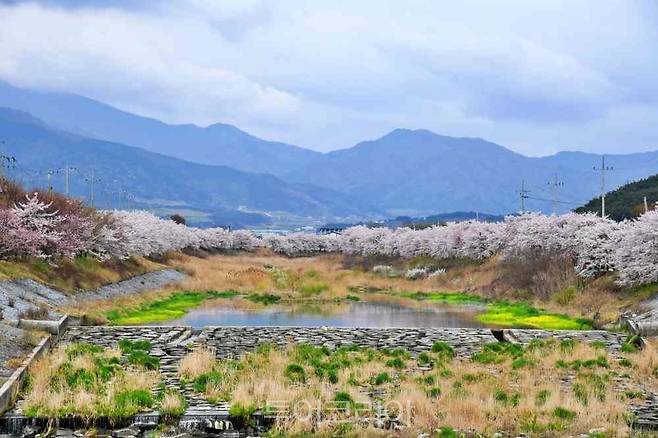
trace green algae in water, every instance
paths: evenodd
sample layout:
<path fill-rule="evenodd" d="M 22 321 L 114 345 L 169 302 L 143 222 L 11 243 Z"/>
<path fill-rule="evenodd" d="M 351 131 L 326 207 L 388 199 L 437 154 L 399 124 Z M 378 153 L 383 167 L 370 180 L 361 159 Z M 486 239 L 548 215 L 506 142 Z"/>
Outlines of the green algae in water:
<path fill-rule="evenodd" d="M 185 291 L 175 293 L 166 298 L 143 304 L 135 309 L 121 310 L 114 310 L 107 312 L 106 316 L 111 323 L 115 325 L 137 325 L 169 320 L 179 318 L 185 315 L 189 310 L 197 307 L 207 300 L 214 299 L 229 299 L 239 295 L 237 291 L 206 291 L 202 292 L 192 291 Z"/>

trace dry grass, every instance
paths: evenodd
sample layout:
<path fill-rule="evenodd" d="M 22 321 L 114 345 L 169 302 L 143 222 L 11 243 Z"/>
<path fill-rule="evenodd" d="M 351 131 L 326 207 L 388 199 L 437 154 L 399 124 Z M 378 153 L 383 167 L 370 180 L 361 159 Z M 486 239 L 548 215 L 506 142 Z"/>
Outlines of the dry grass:
<path fill-rule="evenodd" d="M 235 290 L 246 293 L 257 292 L 276 293 L 285 297 L 299 297 L 309 285 L 325 284 L 328 289 L 315 293 L 309 293 L 309 299 L 325 299 L 344 298 L 353 290 L 410 291 L 430 291 L 440 289 L 460 291 L 466 290 L 464 282 L 448 275 L 413 281 L 402 278 L 385 278 L 370 272 L 343 269 L 342 256 L 334 255 L 298 258 L 287 258 L 275 255 L 259 254 L 246 254 L 242 255 L 216 255 L 204 259 L 188 256 L 181 256 L 171 262 L 175 267 L 193 275 L 179 287 L 190 290 Z M 466 272 L 466 277 L 473 277 L 475 272 Z M 475 278 L 470 278 L 466 282 L 473 283 Z"/>
<path fill-rule="evenodd" d="M 215 355 L 213 351 L 205 348 L 199 348 L 185 356 L 181 361 L 178 368 L 179 375 L 189 379 L 194 379 L 203 374 L 211 372 L 215 364 Z"/>
<path fill-rule="evenodd" d="M 26 358 L 23 356 L 16 356 L 6 360 L 4 364 L 4 367 L 9 370 L 15 370 L 22 366 Z"/>
<path fill-rule="evenodd" d="M 217 361 L 212 368 L 219 380 L 205 385 L 205 395 L 212 401 L 224 400 L 245 409 L 268 408 L 279 414 L 276 428 L 283 434 L 313 433 L 331 435 L 344 420 L 352 423 L 354 436 L 371 436 L 382 432 L 371 428 L 361 429 L 364 418 L 372 418 L 371 403 L 377 400 L 409 427 L 401 435 L 413 436 L 442 427 L 474 431 L 487 435 L 497 432 L 516 434 L 523 432 L 541 436 L 560 436 L 587 432 L 595 428 L 602 428 L 611 436 L 624 436 L 630 431 L 625 421 L 629 403 L 612 376 L 629 375 L 625 378 L 627 386 L 640 390 L 646 380 L 645 374 L 655 359 L 655 351 L 629 354 L 625 358 L 638 364 L 632 367 L 622 366 L 616 357 L 610 356 L 605 350 L 584 344 L 569 345 L 550 340 L 519 352 L 500 352 L 493 354 L 494 360 L 449 359 L 437 353 L 429 353 L 434 365 L 429 371 L 418 368 L 415 359 L 401 355 L 402 368 L 392 366 L 390 354 L 365 350 L 327 354 L 315 349 L 313 354 L 300 353 L 299 347 L 290 347 L 284 351 L 269 349 L 246 355 L 237 366 L 234 361 Z M 348 394 L 358 408 L 342 411 L 337 409 L 334 399 L 340 392 Z M 323 364 L 339 363 L 335 381 L 319 375 L 315 369 Z M 304 378 L 291 378 L 288 372 L 292 364 L 304 368 Z M 306 415 L 310 409 L 323 415 Z M 390 378 L 376 381 L 385 372 Z"/>
<path fill-rule="evenodd" d="M 32 279 L 61 291 L 71 293 L 81 290 L 92 290 L 106 284 L 113 283 L 148 272 L 165 268 L 163 264 L 157 263 L 142 257 L 135 257 L 125 260 L 114 260 L 101 262 L 91 257 L 77 257 L 73 259 L 64 259 L 48 262 L 39 259 L 24 261 L 0 261 L 0 280 L 21 279 L 25 278 Z"/>
<path fill-rule="evenodd" d="M 21 406 L 26 415 L 39 417 L 58 418 L 65 416 L 73 416 L 88 420 L 102 416 L 108 416 L 111 420 L 129 417 L 149 406 L 140 403 L 144 400 L 151 404 L 151 389 L 159 380 L 159 374 L 120 364 L 118 358 L 121 353 L 115 349 L 95 349 L 85 344 L 74 344 L 66 347 L 60 347 L 35 362 L 30 369 L 28 384 Z"/>

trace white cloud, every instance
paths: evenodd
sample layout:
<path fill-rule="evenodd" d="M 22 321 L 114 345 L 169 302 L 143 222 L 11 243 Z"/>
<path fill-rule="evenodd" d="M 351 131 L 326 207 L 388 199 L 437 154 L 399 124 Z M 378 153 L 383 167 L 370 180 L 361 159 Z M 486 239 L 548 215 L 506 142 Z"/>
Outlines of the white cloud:
<path fill-rule="evenodd" d="M 654 6 L 626 1 L 506 0 L 492 3 L 486 0 L 321 2 L 296 0 L 272 2 L 261 0 L 179 0 L 163 3 L 83 2 L 63 8 L 54 0 L 0 7 L 0 77 L 21 85 L 75 92 L 166 121 L 207 124 L 219 121 L 234 124 L 258 135 L 323 149 L 349 146 L 359 140 L 375 137 L 395 127 L 422 127 L 451 135 L 487 137 L 527 153 L 542 153 L 562 148 L 619 150 L 618 138 L 623 137 L 636 149 L 658 147 L 656 128 L 636 125 L 639 107 L 652 114 L 658 109 L 658 88 L 652 74 L 658 65 Z"/>

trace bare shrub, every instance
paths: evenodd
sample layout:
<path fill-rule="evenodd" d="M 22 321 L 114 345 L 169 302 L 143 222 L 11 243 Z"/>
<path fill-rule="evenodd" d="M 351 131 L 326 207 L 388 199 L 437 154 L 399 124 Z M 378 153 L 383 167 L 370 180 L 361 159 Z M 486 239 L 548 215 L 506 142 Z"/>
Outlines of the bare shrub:
<path fill-rule="evenodd" d="M 546 301 L 554 292 L 560 291 L 577 282 L 577 276 L 574 270 L 574 259 L 555 252 L 541 252 L 528 251 L 522 254 L 506 257 L 500 260 L 499 264 L 500 270 L 500 280 L 513 288 L 530 291 L 536 297 Z"/>
<path fill-rule="evenodd" d="M 22 311 L 18 315 L 19 319 L 32 320 L 49 320 L 49 311 L 48 307 L 41 303 L 40 305 L 32 307 Z"/>

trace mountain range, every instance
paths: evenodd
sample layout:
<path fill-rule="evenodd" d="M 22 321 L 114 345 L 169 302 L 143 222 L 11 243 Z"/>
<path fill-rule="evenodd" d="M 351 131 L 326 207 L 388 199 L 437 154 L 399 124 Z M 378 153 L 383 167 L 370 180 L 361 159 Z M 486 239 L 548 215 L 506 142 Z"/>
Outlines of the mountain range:
<path fill-rule="evenodd" d="M 90 171 L 118 192 L 132 193 L 134 204 L 164 211 L 180 210 L 209 223 L 231 223 L 237 225 L 268 223 L 306 224 L 334 220 L 364 220 L 401 215 L 417 216 L 456 211 L 476 211 L 505 215 L 519 210 L 520 202 L 519 189 L 522 183 L 530 192 L 525 200 L 526 209 L 550 212 L 554 205 L 559 212 L 571 210 L 600 193 L 600 174 L 592 169 L 601 162 L 601 155 L 578 152 L 563 152 L 545 157 L 527 157 L 484 139 L 442 136 L 426 130 L 396 129 L 380 138 L 362 142 L 350 148 L 324 154 L 284 143 L 262 140 L 227 124 L 216 124 L 206 127 L 167 124 L 157 120 L 132 114 L 82 96 L 22 89 L 0 81 L 0 129 L 0 141 L 4 140 L 5 151 L 17 158 L 20 166 L 13 172 L 19 177 L 73 165 L 88 175 Z M 658 152 L 606 156 L 607 162 L 616 168 L 606 176 L 608 189 L 655 174 L 658 168 Z M 76 195 L 89 197 L 89 188 L 80 174 Z M 109 195 L 97 200 L 107 206 L 112 200 L 112 188 Z"/>

